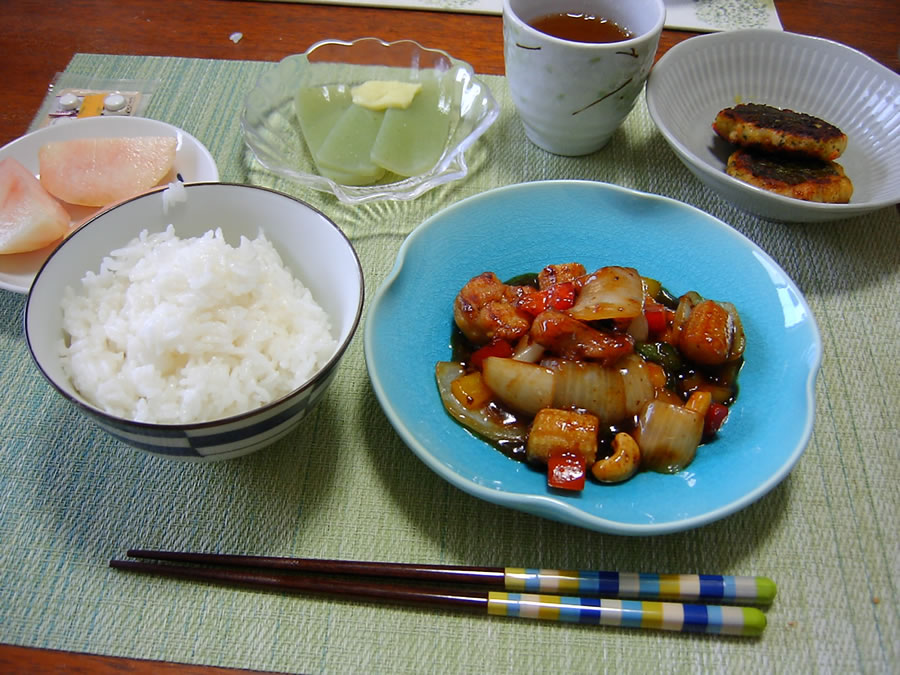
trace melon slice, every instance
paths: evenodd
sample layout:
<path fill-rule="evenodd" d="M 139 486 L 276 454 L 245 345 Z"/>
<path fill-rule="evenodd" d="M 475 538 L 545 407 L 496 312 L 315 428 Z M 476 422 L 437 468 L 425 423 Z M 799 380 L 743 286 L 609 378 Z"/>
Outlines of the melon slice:
<path fill-rule="evenodd" d="M 69 231 L 70 217 L 65 210 L 41 185 L 36 177 L 14 158 L 8 157 L 0 161 L 0 254 L 22 253 L 39 249 L 63 237 Z"/>
<path fill-rule="evenodd" d="M 174 137 L 147 137 L 138 137 L 77 139 L 47 143 L 39 149 L 40 181 L 49 193 L 69 203 L 87 206 L 104 206 L 138 194 L 155 186 L 171 171 L 175 161 L 176 141 Z"/>
<path fill-rule="evenodd" d="M 450 128 L 450 96 L 443 89 L 441 81 L 433 77 L 428 77 L 419 82 L 420 90 L 407 109 L 393 108 L 386 110 L 384 119 L 371 150 L 371 159 L 377 164 L 401 176 L 412 176 L 426 173 L 436 165 L 444 151 Z"/>
<path fill-rule="evenodd" d="M 329 170 L 345 175 L 346 184 L 363 185 L 375 182 L 384 174 L 384 168 L 373 163 L 370 157 L 371 149 L 384 118 L 384 111 L 375 111 L 352 104 L 339 117 L 316 153 L 315 160 L 320 170 Z"/>

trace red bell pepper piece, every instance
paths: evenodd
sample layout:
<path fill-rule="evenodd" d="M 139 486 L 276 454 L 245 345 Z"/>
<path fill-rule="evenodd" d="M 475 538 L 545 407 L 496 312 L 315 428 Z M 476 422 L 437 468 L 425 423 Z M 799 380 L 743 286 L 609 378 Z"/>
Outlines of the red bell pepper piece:
<path fill-rule="evenodd" d="M 536 291 L 521 298 L 517 301 L 516 306 L 523 311 L 532 316 L 536 316 L 546 309 L 547 302 L 546 297 L 543 293 Z"/>
<path fill-rule="evenodd" d="M 729 413 L 728 407 L 720 403 L 712 402 L 704 418 L 704 436 L 708 437 L 717 433 L 726 419 Z"/>
<path fill-rule="evenodd" d="M 542 291 L 536 291 L 520 298 L 516 306 L 531 315 L 535 316 L 548 309 L 563 311 L 570 308 L 575 304 L 576 294 L 576 288 L 573 282 L 556 284 Z"/>
<path fill-rule="evenodd" d="M 484 359 L 493 356 L 508 358 L 512 356 L 513 352 L 513 348 L 509 342 L 500 338 L 495 338 L 492 342 L 480 348 L 473 352 L 469 360 L 471 367 L 481 371 Z"/>
<path fill-rule="evenodd" d="M 575 304 L 576 296 L 576 287 L 574 283 L 570 282 L 564 282 L 553 286 L 546 291 L 550 294 L 550 308 L 561 311 L 571 308 Z"/>
<path fill-rule="evenodd" d="M 558 449 L 551 452 L 548 458 L 547 482 L 549 487 L 574 491 L 580 491 L 584 489 L 586 473 L 586 460 L 579 452 L 563 449 Z"/>
<path fill-rule="evenodd" d="M 649 302 L 645 304 L 644 313 L 650 334 L 659 334 L 666 330 L 669 318 L 668 313 L 672 310 L 668 310 L 664 305 Z"/>

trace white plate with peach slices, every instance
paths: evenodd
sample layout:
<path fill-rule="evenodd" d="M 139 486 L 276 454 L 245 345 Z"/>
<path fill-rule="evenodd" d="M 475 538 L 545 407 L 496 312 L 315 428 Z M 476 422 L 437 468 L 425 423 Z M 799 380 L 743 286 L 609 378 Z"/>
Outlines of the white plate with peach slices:
<path fill-rule="evenodd" d="M 29 133 L 0 148 L 0 288 L 19 293 L 27 293 L 35 276 L 48 256 L 65 236 L 103 209 L 162 184 L 178 180 L 185 182 L 214 182 L 219 180 L 218 168 L 207 148 L 189 133 L 164 122 L 142 117 L 93 117 L 57 123 Z"/>

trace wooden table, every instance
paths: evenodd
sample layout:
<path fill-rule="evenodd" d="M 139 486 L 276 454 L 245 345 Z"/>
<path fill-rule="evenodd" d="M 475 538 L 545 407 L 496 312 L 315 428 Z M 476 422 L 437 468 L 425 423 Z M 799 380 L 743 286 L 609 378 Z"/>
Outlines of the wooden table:
<path fill-rule="evenodd" d="M 213 0 L 185 0 L 177 4 L 150 0 L 66 0 L 62 3 L 33 0 L 5 0 L 0 7 L 0 80 L 3 84 L 4 104 L 0 108 L 0 146 L 26 132 L 55 74 L 64 70 L 75 52 L 172 56 L 201 58 L 276 61 L 290 54 L 303 52 L 315 41 L 325 38 L 351 39 L 371 34 L 386 39 L 412 38 L 427 46 L 437 46 L 472 64 L 479 73 L 499 75 L 504 73 L 501 19 L 495 16 L 286 3 Z M 777 0 L 776 4 L 785 30 L 829 38 L 857 48 L 893 70 L 900 72 L 900 24 L 896 0 Z M 152 673 L 181 672 L 209 674 L 232 671 L 226 669 L 156 663 L 7 645 L 0 647 L 0 672 L 69 671 Z M 658 55 L 693 33 L 665 31 Z M 238 31 L 243 37 L 236 44 L 229 37 Z"/>
<path fill-rule="evenodd" d="M 0 7 L 0 52 L 3 56 L 0 71 L 5 103 L 0 108 L 0 146 L 24 133 L 47 92 L 47 86 L 57 72 L 63 71 L 75 52 L 277 61 L 287 55 L 304 51 L 315 41 L 325 38 L 351 39 L 371 34 L 386 39 L 412 38 L 428 46 L 438 46 L 473 65 L 478 73 L 500 75 L 504 73 L 501 19 L 495 16 L 286 3 L 206 0 L 185 0 L 177 4 L 147 0 L 108 2 L 101 0 L 68 0 L 59 3 L 34 0 L 5 0 Z M 900 25 L 896 0 L 872 0 L 862 3 L 851 0 L 792 0 L 776 2 L 785 30 L 826 37 L 852 46 L 899 72 Z M 667 31 L 662 36 L 659 54 L 693 34 Z M 237 45 L 228 38 L 234 31 L 244 35 Z"/>

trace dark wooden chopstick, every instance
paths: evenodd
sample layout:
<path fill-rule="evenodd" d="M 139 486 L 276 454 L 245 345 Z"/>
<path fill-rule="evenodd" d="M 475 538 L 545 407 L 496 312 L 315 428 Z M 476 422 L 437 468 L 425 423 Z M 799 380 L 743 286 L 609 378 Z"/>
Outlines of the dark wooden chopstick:
<path fill-rule="evenodd" d="M 123 560 L 110 560 L 110 567 L 124 570 L 198 581 L 214 581 L 254 588 L 270 589 L 293 592 L 339 596 L 350 596 L 372 600 L 379 600 L 418 604 L 434 604 L 461 609 L 484 610 L 487 606 L 487 593 L 470 593 L 387 584 L 318 577 L 309 577 L 273 572 L 224 568 L 170 565 Z"/>
<path fill-rule="evenodd" d="M 479 591 L 438 588 L 322 576 L 319 572 L 335 574 L 335 569 L 342 568 L 342 575 L 391 576 L 409 581 L 414 579 L 402 573 L 420 568 L 421 575 L 414 580 L 437 580 L 445 571 L 451 574 L 440 579 L 458 581 L 474 569 L 476 573 L 472 578 L 479 579 L 478 570 L 496 572 L 498 568 L 473 568 L 450 566 L 422 566 L 399 563 L 386 563 L 392 575 L 383 574 L 385 563 L 355 563 L 351 561 L 338 561 L 135 550 L 130 550 L 129 555 L 191 564 L 171 564 L 124 560 L 110 560 L 110 566 L 117 569 L 197 581 L 216 582 L 252 588 L 346 597 L 382 602 L 424 605 L 429 607 L 484 612 L 490 615 L 545 619 L 599 625 L 750 636 L 758 636 L 766 626 L 766 616 L 757 608 L 722 605 L 695 604 L 499 591 Z"/>
<path fill-rule="evenodd" d="M 658 574 L 504 567 L 488 567 L 260 556 L 131 549 L 126 553 L 132 557 L 186 563 L 258 568 L 298 572 L 393 578 L 408 580 L 472 584 L 515 592 L 556 593 L 649 600 L 691 601 L 736 604 L 769 605 L 777 592 L 774 582 L 764 577 L 709 575 Z"/>
<path fill-rule="evenodd" d="M 460 566 L 322 559 L 203 553 L 131 549 L 126 554 L 131 557 L 177 562 L 259 568 L 300 572 L 396 578 L 423 581 L 446 581 L 503 587 L 505 574 L 503 568 L 483 567 L 464 567 Z"/>

